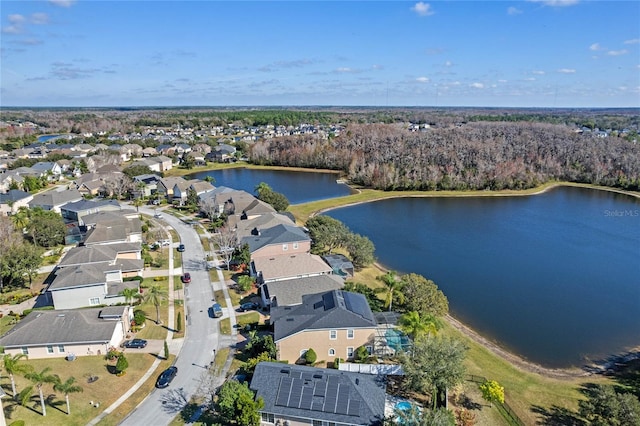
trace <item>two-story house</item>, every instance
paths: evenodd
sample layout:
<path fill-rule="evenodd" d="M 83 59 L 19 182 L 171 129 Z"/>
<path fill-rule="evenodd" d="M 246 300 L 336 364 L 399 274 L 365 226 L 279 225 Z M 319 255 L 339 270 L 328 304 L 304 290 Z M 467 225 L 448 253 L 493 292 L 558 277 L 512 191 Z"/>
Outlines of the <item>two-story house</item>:
<path fill-rule="evenodd" d="M 301 305 L 272 307 L 270 320 L 274 330 L 274 340 L 278 353 L 278 360 L 286 360 L 290 362 L 296 362 L 302 358 L 308 349 L 313 348 L 319 358 L 332 362 L 339 358 L 346 360 L 352 359 L 356 348 L 364 346 L 372 353 L 375 342 L 377 323 L 364 295 L 340 290 L 334 290 L 327 292 L 303 295 Z"/>

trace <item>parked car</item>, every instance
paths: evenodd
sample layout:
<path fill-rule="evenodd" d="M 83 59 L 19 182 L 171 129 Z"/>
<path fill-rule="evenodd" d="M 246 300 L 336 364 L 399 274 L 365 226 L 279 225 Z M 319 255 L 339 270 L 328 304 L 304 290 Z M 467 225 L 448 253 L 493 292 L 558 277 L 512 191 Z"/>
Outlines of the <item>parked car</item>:
<path fill-rule="evenodd" d="M 217 303 L 214 303 L 211 309 L 212 309 L 212 314 L 214 318 L 218 318 L 222 316 L 223 316 L 223 311 L 221 305 Z"/>
<path fill-rule="evenodd" d="M 132 340 L 128 340 L 123 343 L 123 347 L 128 348 L 145 348 L 147 345 L 147 341 L 143 339 L 137 339 L 137 338 Z"/>
<path fill-rule="evenodd" d="M 185 250 L 185 246 L 184 244 L 180 244 L 177 249 L 178 252 L 184 252 Z"/>
<path fill-rule="evenodd" d="M 239 310 L 241 312 L 258 309 L 259 305 L 258 303 L 252 302 L 248 302 L 240 305 Z"/>
<path fill-rule="evenodd" d="M 189 272 L 185 272 L 181 277 L 181 281 L 186 284 L 191 282 L 191 277 Z"/>
<path fill-rule="evenodd" d="M 163 213 L 157 212 L 154 215 L 154 217 L 159 219 L 163 217 L 162 214 Z"/>
<path fill-rule="evenodd" d="M 156 383 L 156 388 L 164 388 L 168 387 L 171 382 L 177 374 L 178 369 L 173 365 L 162 372 L 159 376 Z"/>

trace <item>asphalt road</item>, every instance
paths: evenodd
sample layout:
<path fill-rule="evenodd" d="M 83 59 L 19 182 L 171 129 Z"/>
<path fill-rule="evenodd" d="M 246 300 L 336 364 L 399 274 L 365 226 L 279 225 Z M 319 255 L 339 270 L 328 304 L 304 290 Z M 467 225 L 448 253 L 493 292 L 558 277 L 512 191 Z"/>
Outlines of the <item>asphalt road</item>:
<path fill-rule="evenodd" d="M 177 231 L 186 250 L 182 253 L 183 271 L 191 273 L 192 281 L 185 288 L 185 314 L 186 332 L 182 348 L 174 364 L 178 369 L 178 373 L 170 385 L 164 389 L 154 389 L 149 395 L 121 424 L 126 426 L 151 425 L 157 426 L 169 424 L 201 386 L 206 386 L 207 369 L 214 356 L 214 348 L 218 348 L 219 336 L 217 322 L 221 320 L 210 317 L 209 310 L 213 303 L 213 291 L 206 268 L 205 255 L 198 235 L 195 229 L 169 214 L 163 214 L 162 219 Z M 140 211 L 149 214 L 154 214 L 152 209 L 141 208 Z"/>

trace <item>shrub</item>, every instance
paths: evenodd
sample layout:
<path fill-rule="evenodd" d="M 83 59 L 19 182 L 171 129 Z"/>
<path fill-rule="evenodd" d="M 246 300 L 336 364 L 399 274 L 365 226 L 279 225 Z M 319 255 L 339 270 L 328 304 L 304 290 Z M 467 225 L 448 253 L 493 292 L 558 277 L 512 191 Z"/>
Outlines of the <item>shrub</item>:
<path fill-rule="evenodd" d="M 115 368 L 117 374 L 122 373 L 128 368 L 128 361 L 122 352 L 118 357 Z"/>
<path fill-rule="evenodd" d="M 144 311 L 142 310 L 135 310 L 134 313 L 134 322 L 137 326 L 141 326 L 145 323 L 146 319 L 146 315 Z"/>
<path fill-rule="evenodd" d="M 315 363 L 317 359 L 317 355 L 315 351 L 311 348 L 309 348 L 304 355 L 305 361 L 307 364 L 311 364 Z"/>
<path fill-rule="evenodd" d="M 121 355 L 121 352 L 118 351 L 114 349 L 109 349 L 106 355 L 105 354 L 105 359 L 111 361 L 117 358 Z"/>
<path fill-rule="evenodd" d="M 357 363 L 363 363 L 366 361 L 369 356 L 368 350 L 363 346 L 357 347 L 354 353 L 354 361 Z"/>

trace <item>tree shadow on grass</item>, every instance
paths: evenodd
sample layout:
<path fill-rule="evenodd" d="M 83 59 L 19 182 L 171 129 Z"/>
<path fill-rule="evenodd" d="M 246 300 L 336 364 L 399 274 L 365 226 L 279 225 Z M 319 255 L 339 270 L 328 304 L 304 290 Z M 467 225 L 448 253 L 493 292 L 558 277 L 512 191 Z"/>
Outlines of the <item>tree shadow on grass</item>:
<path fill-rule="evenodd" d="M 563 407 L 553 406 L 549 409 L 536 405 L 535 405 L 530 409 L 541 417 L 536 424 L 548 426 L 586 426 L 586 423 L 581 419 L 577 413 Z"/>
<path fill-rule="evenodd" d="M 462 394 L 458 396 L 457 404 L 468 410 L 481 410 L 482 408 L 482 404 L 480 404 L 472 400 L 469 396 L 465 394 Z"/>
<path fill-rule="evenodd" d="M 59 411 L 64 414 L 67 414 L 66 409 L 66 400 L 56 400 L 56 394 L 50 394 L 45 397 L 45 404 Z"/>

